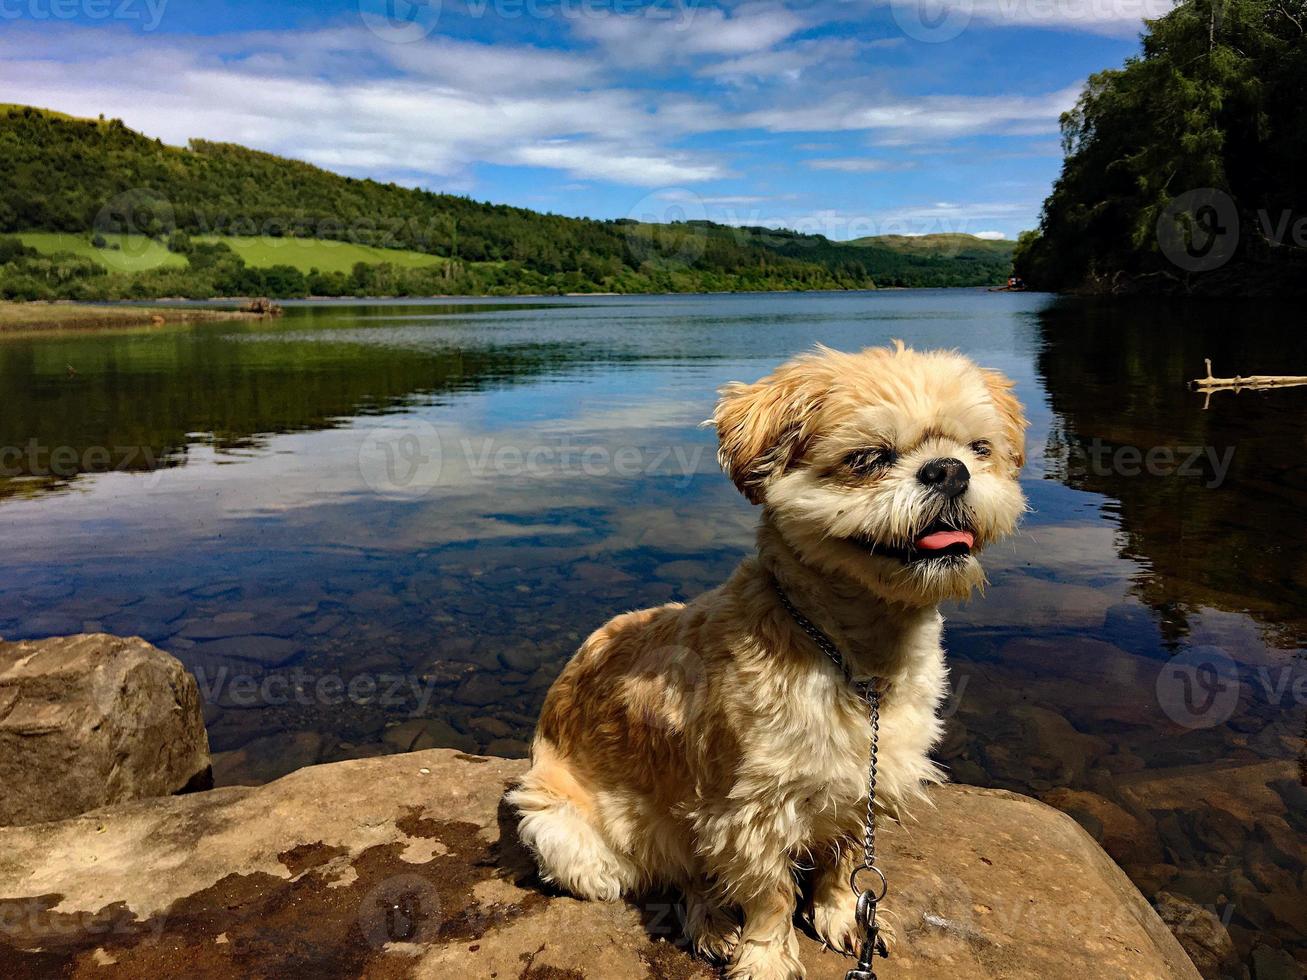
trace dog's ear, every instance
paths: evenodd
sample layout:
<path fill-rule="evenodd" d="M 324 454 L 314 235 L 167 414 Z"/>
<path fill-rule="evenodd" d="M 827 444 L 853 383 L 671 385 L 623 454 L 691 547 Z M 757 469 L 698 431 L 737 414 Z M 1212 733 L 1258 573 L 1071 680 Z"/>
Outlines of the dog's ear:
<path fill-rule="evenodd" d="M 1025 431 L 1029 423 L 1018 400 L 1012 393 L 1014 383 L 1000 372 L 990 369 L 982 369 L 982 374 L 991 399 L 1002 420 L 1005 440 L 1009 449 L 1009 457 L 1015 470 L 1020 470 L 1025 464 Z"/>
<path fill-rule="evenodd" d="M 742 493 L 754 504 L 762 503 L 765 484 L 799 457 L 811 435 L 827 386 L 820 378 L 814 357 L 804 357 L 787 363 L 766 377 L 752 384 L 735 383 L 722 388 L 713 419 L 719 439 L 718 459 L 722 467 Z"/>

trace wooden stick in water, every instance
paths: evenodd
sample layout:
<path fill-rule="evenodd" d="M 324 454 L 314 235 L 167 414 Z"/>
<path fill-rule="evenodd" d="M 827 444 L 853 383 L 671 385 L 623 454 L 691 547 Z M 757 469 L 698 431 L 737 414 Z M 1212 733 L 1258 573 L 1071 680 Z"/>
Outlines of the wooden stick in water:
<path fill-rule="evenodd" d="M 1232 378 L 1217 378 L 1212 375 L 1211 358 L 1206 358 L 1207 377 L 1190 381 L 1190 387 L 1196 390 L 1244 389 L 1258 389 L 1307 385 L 1307 376 L 1236 376 Z"/>

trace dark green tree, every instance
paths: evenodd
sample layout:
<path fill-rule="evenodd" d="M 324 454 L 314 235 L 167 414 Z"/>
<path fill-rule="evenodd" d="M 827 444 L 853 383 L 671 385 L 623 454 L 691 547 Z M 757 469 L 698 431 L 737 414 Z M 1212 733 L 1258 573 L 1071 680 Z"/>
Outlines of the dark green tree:
<path fill-rule="evenodd" d="M 1303 218 L 1307 174 L 1302 165 L 1307 144 L 1307 4 L 1302 0 L 1183 0 L 1172 12 L 1148 24 L 1140 54 L 1120 68 L 1092 75 L 1076 106 L 1061 117 L 1065 159 L 1061 174 L 1043 208 L 1039 236 L 1022 239 L 1014 256 L 1016 271 L 1034 287 L 1060 290 L 1246 293 L 1307 289 L 1304 243 L 1292 240 L 1296 221 Z"/>

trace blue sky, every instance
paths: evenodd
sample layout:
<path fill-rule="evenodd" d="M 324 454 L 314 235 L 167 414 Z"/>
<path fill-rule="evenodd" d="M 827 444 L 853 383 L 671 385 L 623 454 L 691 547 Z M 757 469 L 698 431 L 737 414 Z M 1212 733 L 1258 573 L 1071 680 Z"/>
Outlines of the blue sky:
<path fill-rule="evenodd" d="M 85 115 L 105 114 L 171 144 L 197 137 L 232 141 L 317 163 L 334 170 L 565 214 L 655 220 L 704 217 L 730 223 L 793 227 L 842 239 L 889 233 L 963 232 L 1011 237 L 1033 224 L 1061 160 L 1057 121 L 1091 72 L 1118 65 L 1137 50 L 1142 18 L 1165 12 L 1169 0 L 803 0 L 712 3 L 693 0 L 406 0 L 0 0 L 0 98 Z"/>

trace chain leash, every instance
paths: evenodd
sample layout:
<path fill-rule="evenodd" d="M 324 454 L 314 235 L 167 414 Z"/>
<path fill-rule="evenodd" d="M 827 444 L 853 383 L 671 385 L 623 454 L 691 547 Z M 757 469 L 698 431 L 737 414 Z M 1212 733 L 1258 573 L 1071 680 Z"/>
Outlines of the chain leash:
<path fill-rule="evenodd" d="M 887 878 L 876 862 L 876 823 L 875 802 L 878 772 L 878 759 L 880 692 L 875 677 L 865 681 L 857 681 L 839 649 L 826 633 L 804 616 L 793 604 L 779 582 L 772 576 L 775 590 L 783 606 L 798 626 L 839 669 L 867 706 L 870 734 L 867 776 L 868 793 L 863 842 L 863 862 L 850 874 L 850 886 L 857 901 L 856 920 L 864 930 L 864 938 L 856 967 L 847 972 L 844 980 L 877 980 L 874 965 L 875 956 L 888 957 L 888 952 L 878 926 L 877 911 L 888 890 Z"/>

